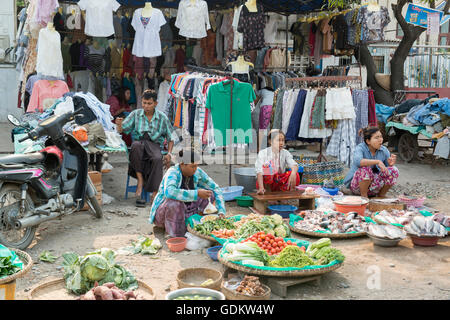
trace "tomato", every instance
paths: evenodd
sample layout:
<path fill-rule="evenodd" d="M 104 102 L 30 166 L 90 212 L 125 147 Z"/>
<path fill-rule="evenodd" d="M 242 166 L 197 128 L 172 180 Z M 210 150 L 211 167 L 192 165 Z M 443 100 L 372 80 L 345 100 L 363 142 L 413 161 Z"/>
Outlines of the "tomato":
<path fill-rule="evenodd" d="M 260 239 L 261 237 L 261 240 L 265 240 L 266 236 L 265 238 L 265 235 L 261 235 Z"/>
<path fill-rule="evenodd" d="M 278 246 L 282 246 L 283 245 L 283 241 L 278 241 Z"/>
<path fill-rule="evenodd" d="M 272 244 L 275 242 L 272 238 L 270 241 L 271 245 Z"/>
<path fill-rule="evenodd" d="M 272 248 L 271 251 L 272 254 L 276 253 L 276 249 Z"/>
<path fill-rule="evenodd" d="M 270 243 L 267 239 L 264 243 L 267 245 L 270 245 Z"/>

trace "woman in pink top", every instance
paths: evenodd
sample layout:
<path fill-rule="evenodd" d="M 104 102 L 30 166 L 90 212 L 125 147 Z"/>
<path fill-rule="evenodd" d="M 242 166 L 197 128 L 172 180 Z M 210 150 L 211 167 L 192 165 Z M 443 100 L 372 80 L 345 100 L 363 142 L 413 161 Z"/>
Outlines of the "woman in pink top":
<path fill-rule="evenodd" d="M 131 92 L 129 88 L 122 87 L 106 101 L 106 104 L 110 105 L 110 113 L 114 118 L 113 123 L 118 117 L 125 118 L 132 110 L 128 104 L 128 100 L 129 102 L 131 96 Z M 130 134 L 126 134 L 122 133 L 122 138 L 128 147 L 130 147 L 132 143 L 132 139 Z"/>

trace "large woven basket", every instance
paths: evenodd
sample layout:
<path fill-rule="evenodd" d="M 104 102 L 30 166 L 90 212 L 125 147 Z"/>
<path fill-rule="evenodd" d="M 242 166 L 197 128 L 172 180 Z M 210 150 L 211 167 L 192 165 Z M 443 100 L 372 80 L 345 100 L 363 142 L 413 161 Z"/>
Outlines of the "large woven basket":
<path fill-rule="evenodd" d="M 310 157 L 301 157 L 294 157 L 294 159 L 299 165 L 303 167 L 302 184 L 306 184 L 321 185 L 326 180 L 332 180 L 336 186 L 342 186 L 344 183 L 344 177 L 345 179 L 344 170 L 345 166 L 344 163 L 338 161 L 318 162 L 316 158 Z"/>
<path fill-rule="evenodd" d="M 261 284 L 261 285 L 265 290 L 265 294 L 260 296 L 252 296 L 246 295 L 239 293 L 234 290 L 229 289 L 224 286 L 224 282 L 222 282 L 221 289 L 221 291 L 225 296 L 227 300 L 270 300 L 271 290 L 267 285 Z"/>
<path fill-rule="evenodd" d="M 214 238 L 213 237 L 204 235 L 198 232 L 192 228 L 188 225 L 187 227 L 187 231 L 192 234 L 200 238 L 205 239 L 211 241 L 215 243 L 217 243 L 217 240 Z"/>
<path fill-rule="evenodd" d="M 187 268 L 189 269 L 184 269 L 178 273 L 177 278 L 178 285 L 179 289 L 186 288 L 193 288 L 202 287 L 215 290 L 220 290 L 221 285 L 223 277 L 222 273 L 216 270 L 207 268 Z M 207 281 L 205 280 L 211 279 L 214 281 L 209 285 L 205 286 L 201 286 L 202 282 Z M 193 281 L 197 283 L 192 284 Z"/>
<path fill-rule="evenodd" d="M 0 284 L 10 283 L 11 282 L 17 279 L 22 277 L 31 270 L 33 263 L 31 256 L 27 253 L 18 249 L 10 249 L 10 250 L 15 252 L 20 259 L 24 264 L 24 268 L 20 271 L 7 277 L 0 279 Z"/>
<path fill-rule="evenodd" d="M 224 265 L 228 267 L 245 273 L 252 274 L 267 276 L 284 277 L 307 277 L 311 276 L 324 274 L 340 268 L 343 264 L 342 262 L 331 266 L 322 268 L 314 269 L 307 269 L 286 271 L 266 270 L 254 268 L 249 267 L 240 265 L 226 260 L 223 257 L 222 258 L 219 251 L 218 257 L 219 261 Z"/>
<path fill-rule="evenodd" d="M 324 237 L 332 239 L 348 239 L 365 236 L 368 234 L 366 232 L 348 233 L 343 233 L 339 234 L 333 233 L 327 233 L 308 231 L 296 228 L 289 224 L 289 227 L 291 231 L 302 235 L 313 237 L 324 238 Z"/>

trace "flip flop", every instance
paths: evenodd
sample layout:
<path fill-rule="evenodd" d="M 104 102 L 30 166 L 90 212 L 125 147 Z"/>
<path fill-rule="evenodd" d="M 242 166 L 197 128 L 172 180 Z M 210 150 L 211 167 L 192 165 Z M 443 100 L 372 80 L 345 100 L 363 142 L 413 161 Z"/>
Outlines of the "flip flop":
<path fill-rule="evenodd" d="M 146 206 L 146 201 L 142 199 L 136 199 L 136 206 L 139 207 L 145 208 Z"/>

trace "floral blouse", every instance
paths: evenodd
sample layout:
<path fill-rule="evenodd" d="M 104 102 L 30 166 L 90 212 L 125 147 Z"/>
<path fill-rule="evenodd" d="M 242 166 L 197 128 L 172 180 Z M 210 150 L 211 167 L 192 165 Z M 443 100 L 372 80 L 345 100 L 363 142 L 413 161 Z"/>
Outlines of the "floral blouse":
<path fill-rule="evenodd" d="M 243 46 L 244 50 L 257 50 L 263 48 L 265 45 L 264 28 L 265 30 L 265 19 L 263 5 L 257 4 L 257 12 L 250 12 L 245 4 L 244 6 L 243 4 L 239 20 L 238 29 L 237 31 L 243 33 L 244 40 Z"/>

